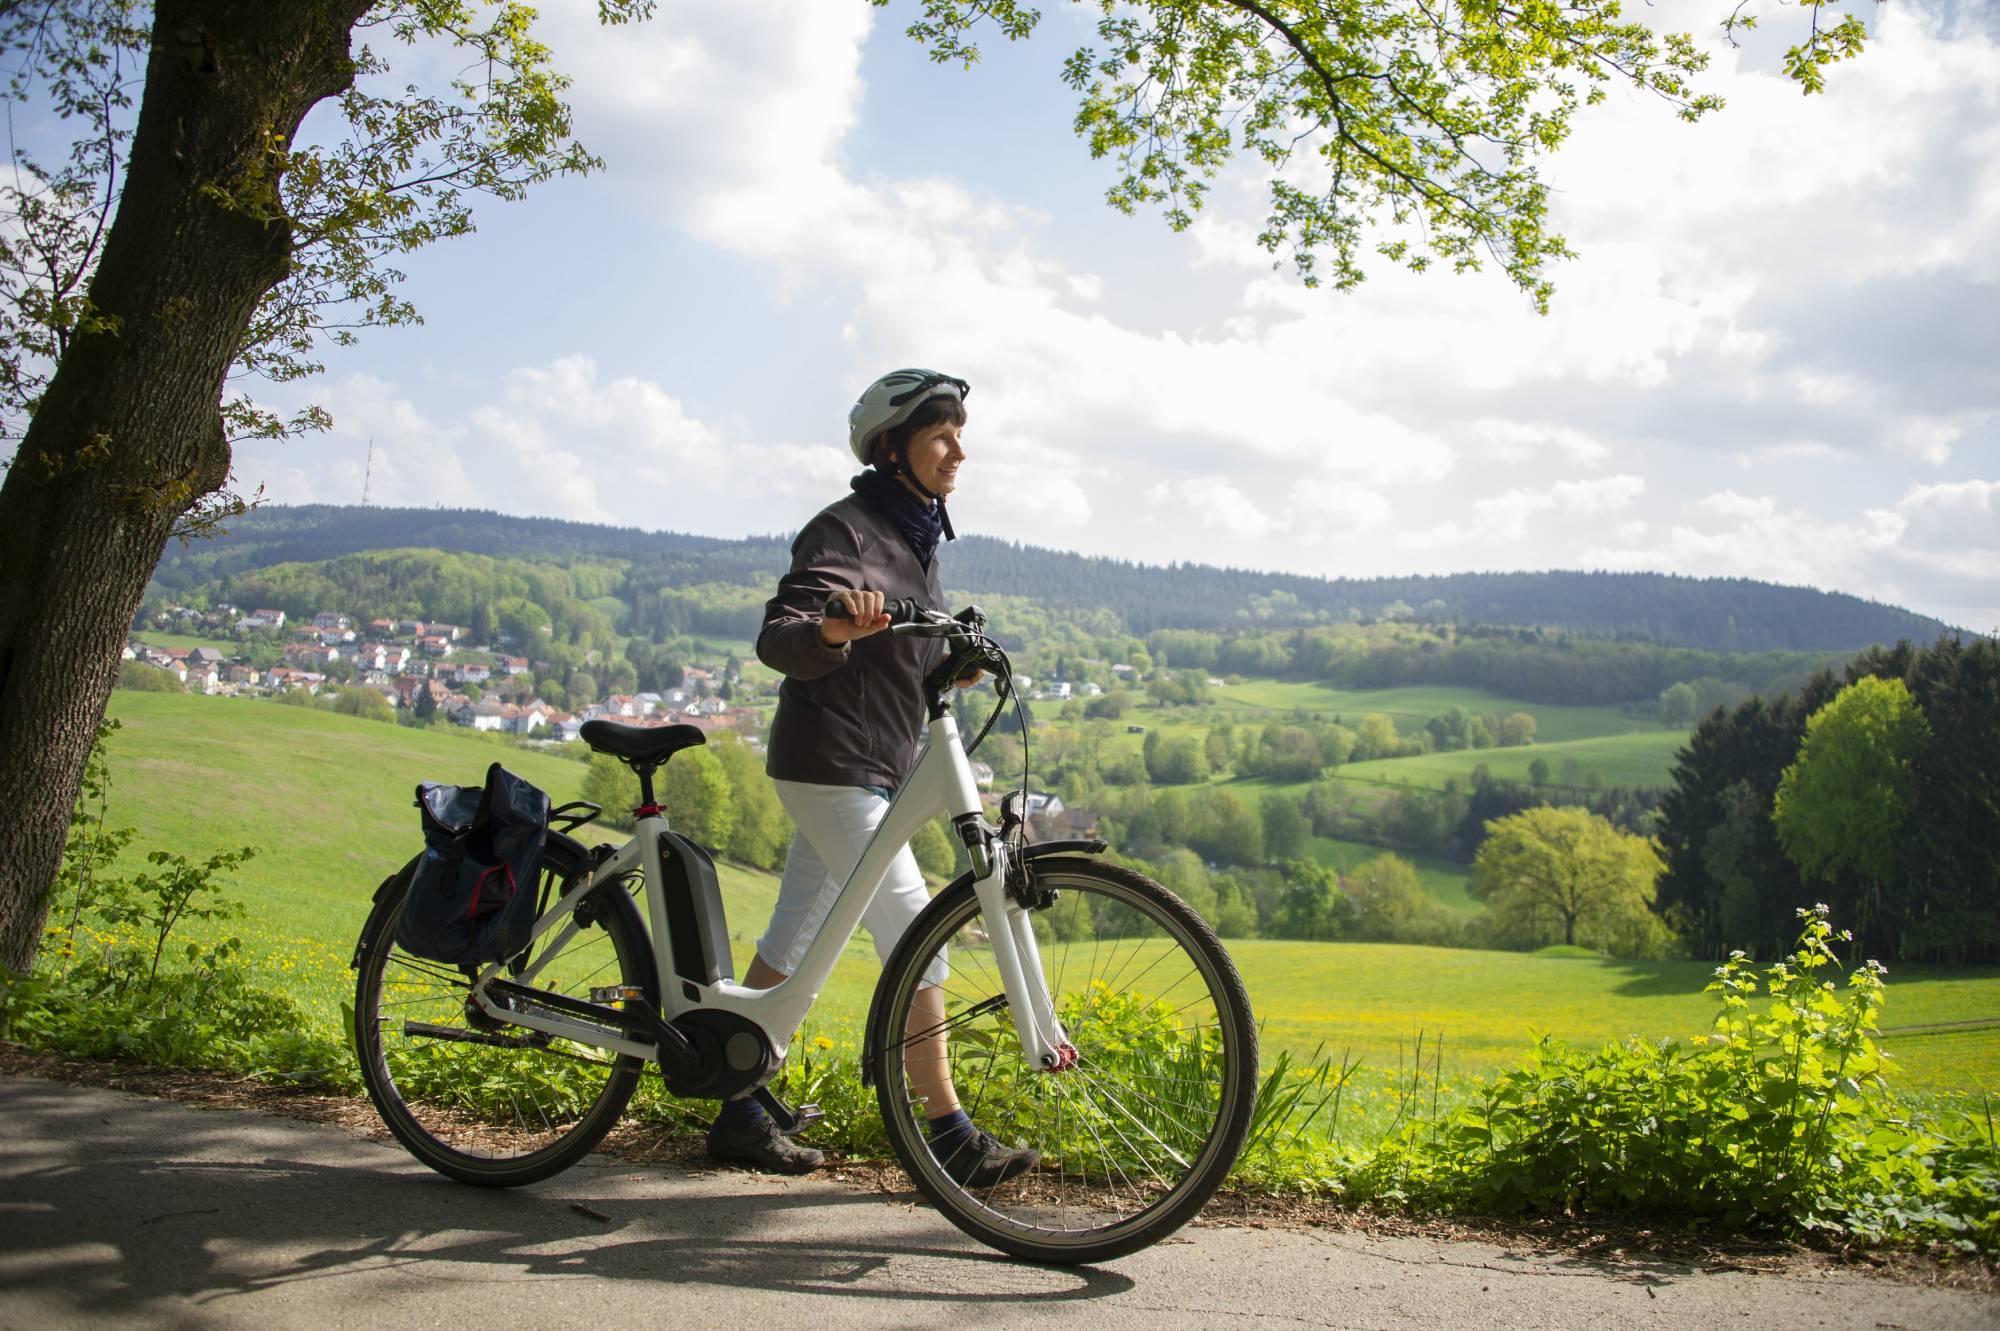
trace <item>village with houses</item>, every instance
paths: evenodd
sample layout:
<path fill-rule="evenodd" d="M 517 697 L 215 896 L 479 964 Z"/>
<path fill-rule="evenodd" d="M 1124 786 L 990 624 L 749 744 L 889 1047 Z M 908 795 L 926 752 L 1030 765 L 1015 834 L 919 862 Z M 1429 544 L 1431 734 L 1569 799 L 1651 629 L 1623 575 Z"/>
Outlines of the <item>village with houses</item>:
<path fill-rule="evenodd" d="M 311 696 L 336 687 L 376 691 L 400 714 L 441 718 L 466 728 L 558 742 L 575 741 L 584 722 L 605 717 L 644 725 L 689 724 L 709 733 L 733 731 L 759 746 L 767 710 L 742 699 L 753 687 L 723 664 L 685 666 L 676 687 L 609 695 L 563 709 L 534 696 L 535 661 L 508 653 L 509 644 L 473 643 L 464 627 L 444 622 L 376 619 L 361 623 L 333 610 L 299 618 L 274 609 L 246 609 L 224 604 L 206 610 L 167 606 L 165 626 L 175 633 L 216 637 L 216 646 L 159 646 L 134 635 L 127 643 L 122 657 L 169 673 L 187 692 L 224 697 L 275 697 L 298 689 Z M 280 642 L 282 663 L 261 665 L 274 638 Z"/>
<path fill-rule="evenodd" d="M 576 743 L 584 723 L 600 717 L 649 727 L 685 723 L 714 736 L 731 732 L 761 751 L 775 699 L 775 681 L 746 673 L 726 651 L 681 667 L 677 684 L 656 690 L 612 691 L 595 700 L 560 708 L 535 695 L 537 673 L 547 665 L 512 653 L 512 641 L 474 642 L 468 628 L 447 622 L 377 618 L 363 622 L 334 610 L 301 617 L 271 608 L 246 609 L 225 603 L 206 608 L 165 605 L 127 640 L 122 660 L 163 672 L 188 693 L 223 698 L 316 699 L 361 689 L 378 694 L 386 705 L 374 714 L 409 724 L 446 724 L 500 734 L 537 746 Z M 1024 811 L 1043 835 L 1096 835 L 1097 813 L 1069 806 L 1054 791 L 1031 790 Z M 1036 680 L 1016 674 L 1013 681 L 1028 701 L 1079 701 L 1102 696 L 1104 690 L 1094 681 Z M 999 799 L 995 769 L 975 756 L 970 764 L 976 783 L 989 801 Z M 177 638 L 175 646 L 145 640 L 152 635 Z M 191 638 L 208 639 L 213 645 L 180 646 Z M 1118 683 L 1130 667 L 1117 666 Z"/>

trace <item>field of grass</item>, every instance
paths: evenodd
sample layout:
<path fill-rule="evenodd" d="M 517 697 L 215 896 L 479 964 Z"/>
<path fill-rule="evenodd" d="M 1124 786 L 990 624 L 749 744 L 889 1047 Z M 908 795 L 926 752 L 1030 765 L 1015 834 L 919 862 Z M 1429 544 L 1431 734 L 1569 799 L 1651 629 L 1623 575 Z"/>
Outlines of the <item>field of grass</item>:
<path fill-rule="evenodd" d="M 1477 715 L 1528 712 L 1536 717 L 1538 742 L 1544 743 L 1635 732 L 1660 732 L 1659 726 L 1624 715 L 1616 707 L 1572 706 L 1524 702 L 1479 690 L 1449 686 L 1413 686 L 1368 690 L 1349 690 L 1322 683 L 1257 679 L 1210 691 L 1217 702 L 1243 710 L 1285 713 L 1300 708 L 1327 715 L 1338 714 L 1349 726 L 1371 711 L 1386 714 L 1405 735 L 1417 731 L 1432 716 L 1458 705 Z"/>
<path fill-rule="evenodd" d="M 1335 770 L 1338 780 L 1362 784 L 1441 788 L 1447 779 L 1456 779 L 1462 786 L 1469 785 L 1473 769 L 1484 764 L 1495 777 L 1530 780 L 1530 765 L 1539 759 L 1548 765 L 1551 781 L 1560 780 L 1565 758 L 1574 758 L 1581 769 L 1601 771 L 1606 785 L 1659 787 L 1669 785 L 1671 767 L 1687 740 L 1686 731 L 1656 730 L 1505 748 L 1457 751 L 1347 764 Z"/>
<path fill-rule="evenodd" d="M 109 710 L 123 725 L 112 746 L 112 823 L 138 827 L 129 867 L 154 847 L 195 855 L 244 844 L 260 849 L 231 884 L 249 912 L 237 929 L 270 974 L 330 1022 L 350 992 L 349 955 L 376 885 L 421 845 L 412 789 L 423 778 L 475 783 L 497 758 L 562 801 L 576 796 L 585 769 L 579 763 L 460 732 L 420 731 L 265 702 L 119 691 Z M 1387 945 L 1246 940 L 1230 944 L 1265 1027 L 1266 1053 L 1346 1052 L 1366 1059 L 1365 1087 L 1387 1097 L 1398 1057 L 1409 1058 L 1422 1031 L 1428 1055 L 1441 1031 L 1445 1076 L 1473 1076 L 1513 1062 L 1540 1031 L 1574 1041 L 1701 1034 L 1714 1012 L 1701 991 L 1713 967 L 1703 962 L 1645 963 Z M 1942 970 L 1900 966 L 1891 973 L 1883 1043 L 1901 1062 L 1896 1085 L 1942 1095 L 2000 1088 L 2000 968 Z M 851 944 L 811 1020 L 817 1030 L 856 1031 L 879 968 L 865 936 Z M 724 865 L 722 880 L 740 974 L 776 896 L 773 877 Z M 1895 1028 L 1981 1020 L 1986 1027 L 1894 1035 Z M 1313 846 L 1320 857 L 1374 854 L 1371 848 L 1327 841 Z M 1449 865 L 1419 864 L 1435 892 Z"/>
<path fill-rule="evenodd" d="M 1715 1000 L 1701 991 L 1712 975 L 1713 963 L 1692 961 L 1639 962 L 1380 944 L 1324 944 L 1255 939 L 1230 945 L 1273 1049 L 1309 1050 L 1324 1041 L 1328 1052 L 1359 1054 L 1378 1069 L 1411 1057 L 1420 1031 L 1429 1045 L 1443 1035 L 1445 1073 L 1475 1074 L 1510 1063 L 1542 1032 L 1585 1045 L 1635 1034 L 1649 1039 L 1703 1035 L 1715 1014 Z M 1939 1093 L 2000 1090 L 2000 968 L 1943 969 L 1892 967 L 1882 1022 L 1885 1030 L 1982 1019 L 1995 1023 L 1986 1029 L 1884 1035 L 1881 1042 L 1900 1065 L 1892 1080 L 1901 1087 Z"/>
<path fill-rule="evenodd" d="M 1472 898 L 1468 890 L 1470 870 L 1468 865 L 1440 857 L 1406 852 L 1395 852 L 1413 865 L 1425 888 L 1440 901 L 1454 909 L 1470 913 L 1484 909 L 1484 904 Z M 1314 836 L 1308 841 L 1312 859 L 1346 873 L 1384 853 L 1381 848 L 1358 842 Z"/>
<path fill-rule="evenodd" d="M 224 640 L 149 630 L 132 633 L 131 638 L 162 649 L 174 648 L 192 650 L 199 647 L 207 647 L 223 651 L 227 655 L 234 654 L 235 648 L 228 640 Z"/>
<path fill-rule="evenodd" d="M 1529 766 L 1538 756 L 1549 764 L 1552 779 L 1559 779 L 1564 758 L 1573 756 L 1583 769 L 1597 768 L 1608 785 L 1664 786 L 1688 732 L 1628 717 L 1614 707 L 1568 706 L 1525 702 L 1477 690 L 1445 686 L 1416 686 L 1370 690 L 1349 690 L 1312 682 L 1255 679 L 1211 690 L 1211 706 L 1203 711 L 1141 704 L 1115 723 L 1102 752 L 1103 759 L 1140 749 L 1144 736 L 1125 732 L 1129 724 L 1171 736 L 1204 736 L 1213 725 L 1260 726 L 1303 709 L 1328 720 L 1337 715 L 1350 727 L 1370 711 L 1388 715 L 1405 736 L 1419 731 L 1430 717 L 1457 705 L 1479 715 L 1527 712 L 1537 719 L 1534 744 L 1349 764 L 1336 770 L 1338 778 L 1362 785 L 1440 788 L 1450 776 L 1465 782 L 1482 762 L 1497 776 L 1527 780 Z M 1031 705 L 1038 719 L 1053 722 L 1064 704 L 1047 699 Z M 1304 782 L 1279 787 L 1296 794 Z"/>

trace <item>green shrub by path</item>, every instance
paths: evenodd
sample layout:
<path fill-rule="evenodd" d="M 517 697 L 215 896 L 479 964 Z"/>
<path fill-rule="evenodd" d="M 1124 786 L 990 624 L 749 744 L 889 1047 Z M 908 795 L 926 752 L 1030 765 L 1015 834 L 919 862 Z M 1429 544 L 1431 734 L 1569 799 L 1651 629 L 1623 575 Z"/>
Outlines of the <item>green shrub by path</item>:
<path fill-rule="evenodd" d="M 1831 926 L 1824 906 L 1799 911 L 1806 925 L 1794 954 L 1760 971 L 1739 953 L 1717 971 L 1706 991 L 1721 1003 L 1710 1032 L 1688 1042 L 1628 1040 L 1587 1051 L 1543 1038 L 1524 1061 L 1451 1111 L 1405 1125 L 1352 1171 L 1343 1190 L 1352 1198 L 1493 1212 L 1626 1213 L 1790 1231 L 1819 1229 L 1869 1240 L 1915 1238 L 1988 1254 L 2000 1246 L 2000 1155 L 1989 1098 L 1976 1113 L 1916 1113 L 1890 1095 L 1886 1064 L 1873 1041 L 1884 996 L 1883 971 L 1872 961 L 1854 969 L 1840 987 Z"/>

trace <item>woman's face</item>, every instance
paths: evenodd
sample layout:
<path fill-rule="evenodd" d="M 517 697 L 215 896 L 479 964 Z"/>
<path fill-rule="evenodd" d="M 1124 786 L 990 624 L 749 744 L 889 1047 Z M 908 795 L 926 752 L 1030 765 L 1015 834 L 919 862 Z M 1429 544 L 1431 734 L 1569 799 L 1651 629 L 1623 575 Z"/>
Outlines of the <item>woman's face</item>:
<path fill-rule="evenodd" d="M 944 422 L 916 431 L 907 444 L 907 464 L 918 483 L 934 494 L 949 495 L 955 487 L 955 478 L 965 456 L 961 435 L 963 426 Z"/>

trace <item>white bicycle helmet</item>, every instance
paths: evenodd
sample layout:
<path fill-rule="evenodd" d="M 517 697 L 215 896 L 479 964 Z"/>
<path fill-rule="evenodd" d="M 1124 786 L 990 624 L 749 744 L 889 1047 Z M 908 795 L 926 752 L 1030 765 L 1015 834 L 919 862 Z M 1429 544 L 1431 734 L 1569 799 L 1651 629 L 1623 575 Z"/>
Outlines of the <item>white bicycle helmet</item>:
<path fill-rule="evenodd" d="M 944 396 L 964 400 L 969 394 L 969 385 L 964 380 L 930 370 L 907 368 L 890 372 L 873 382 L 849 411 L 850 446 L 857 460 L 864 465 L 871 463 L 870 451 L 881 435 L 908 419 L 922 402 L 934 397 Z"/>

